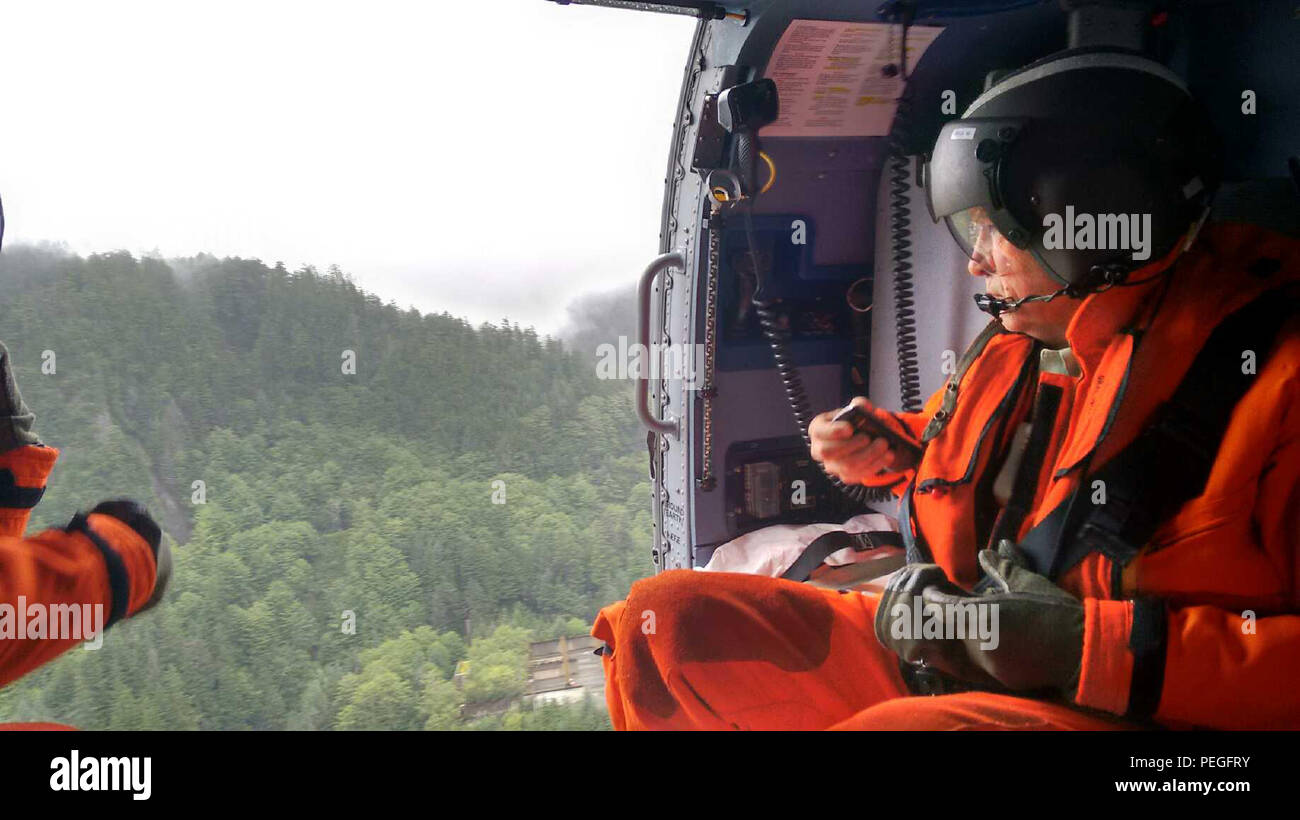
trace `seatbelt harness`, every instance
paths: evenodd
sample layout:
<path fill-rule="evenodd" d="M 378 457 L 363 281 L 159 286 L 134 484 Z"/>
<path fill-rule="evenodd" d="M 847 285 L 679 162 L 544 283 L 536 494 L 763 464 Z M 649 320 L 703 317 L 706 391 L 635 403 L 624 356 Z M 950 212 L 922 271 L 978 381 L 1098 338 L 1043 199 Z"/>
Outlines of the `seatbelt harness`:
<path fill-rule="evenodd" d="M 922 448 L 942 432 L 952 418 L 963 378 L 994 337 L 1006 332 L 1005 328 L 996 320 L 988 323 L 963 354 L 946 383 L 940 405 L 922 433 L 921 439 Z M 911 564 L 932 562 L 933 558 L 927 545 L 917 533 L 914 522 L 913 497 L 917 484 L 915 475 L 901 496 L 899 518 L 900 530 L 907 562 Z"/>
<path fill-rule="evenodd" d="M 1284 322 L 1300 308 L 1294 296 L 1271 291 L 1229 316 L 1211 334 L 1171 398 L 1156 412 L 1154 419 L 1134 441 L 1094 473 L 1084 476 L 1074 494 L 1018 542 L 1036 572 L 1055 580 L 1096 551 L 1113 561 L 1112 593 L 1118 595 L 1121 572 L 1149 542 L 1158 527 L 1173 516 L 1183 504 L 1203 493 L 1232 412 L 1251 385 Z M 1096 481 L 1104 482 L 1104 503 L 1089 503 Z M 1242 360 L 1246 351 L 1253 351 L 1258 365 L 1247 372 Z M 1086 503 L 1079 494 L 1088 493 Z"/>
<path fill-rule="evenodd" d="M 903 539 L 899 533 L 891 531 L 850 532 L 838 530 L 823 534 L 811 542 L 791 565 L 780 577 L 786 579 L 802 582 L 808 580 L 813 572 L 831 555 L 848 547 L 861 552 L 885 546 L 903 547 Z"/>
<path fill-rule="evenodd" d="M 1057 385 L 1043 383 L 1038 385 L 1029 437 L 1016 473 L 1011 496 L 995 522 L 990 541 L 995 545 L 1003 538 L 1013 539 L 1030 511 L 1037 487 L 1037 479 L 1048 450 L 1064 395 L 1064 389 Z"/>

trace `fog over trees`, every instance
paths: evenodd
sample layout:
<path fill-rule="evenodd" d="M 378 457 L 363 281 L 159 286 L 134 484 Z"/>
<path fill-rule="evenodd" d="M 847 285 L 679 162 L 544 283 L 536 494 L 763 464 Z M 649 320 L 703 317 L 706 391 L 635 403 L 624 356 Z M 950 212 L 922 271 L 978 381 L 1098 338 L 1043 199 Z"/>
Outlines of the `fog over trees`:
<path fill-rule="evenodd" d="M 632 292 L 597 293 L 573 304 L 563 343 L 506 321 L 476 327 L 451 315 L 402 310 L 359 288 L 342 271 L 292 270 L 247 259 L 137 257 L 123 252 L 80 257 L 58 246 L 8 246 L 0 256 L 0 332 L 43 441 L 63 451 L 29 531 L 60 525 L 102 499 L 126 496 L 146 502 L 162 523 L 178 562 L 167 598 L 156 611 L 113 628 L 99 651 L 76 650 L 0 692 L 0 720 L 56 720 L 88 729 L 600 728 L 609 724 L 599 704 L 523 709 L 469 721 L 475 704 L 510 701 L 524 686 L 527 641 L 584 633 L 599 607 L 624 596 L 632 580 L 650 574 L 650 486 L 628 382 L 596 379 L 596 344 L 636 332 Z M 463 660 L 466 676 L 451 680 Z"/>

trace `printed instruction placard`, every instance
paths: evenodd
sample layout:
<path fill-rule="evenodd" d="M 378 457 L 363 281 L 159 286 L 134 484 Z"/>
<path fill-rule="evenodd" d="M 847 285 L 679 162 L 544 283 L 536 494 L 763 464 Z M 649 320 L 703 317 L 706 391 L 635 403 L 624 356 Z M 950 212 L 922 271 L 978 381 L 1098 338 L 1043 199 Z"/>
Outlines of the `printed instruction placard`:
<path fill-rule="evenodd" d="M 887 77 L 882 73 L 885 65 L 898 62 L 902 29 L 894 24 L 793 20 L 783 34 L 769 62 L 765 76 L 776 81 L 780 102 L 780 118 L 760 131 L 762 137 L 884 136 L 889 132 L 903 84 L 901 76 Z M 943 31 L 942 27 L 916 26 L 907 29 L 907 64 L 910 72 L 937 36 Z"/>

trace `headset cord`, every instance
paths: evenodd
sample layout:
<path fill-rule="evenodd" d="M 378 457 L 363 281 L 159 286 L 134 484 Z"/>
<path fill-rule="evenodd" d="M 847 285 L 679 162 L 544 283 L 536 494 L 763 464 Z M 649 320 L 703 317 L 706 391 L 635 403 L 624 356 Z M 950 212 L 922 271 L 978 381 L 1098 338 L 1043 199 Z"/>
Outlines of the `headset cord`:
<path fill-rule="evenodd" d="M 910 16 L 908 4 L 897 4 L 903 8 L 892 10 L 903 18 L 899 61 L 900 75 L 903 85 L 889 139 L 889 217 L 896 331 L 897 362 L 899 375 L 901 409 L 906 412 L 919 412 L 922 408 L 915 309 L 915 300 L 911 256 L 909 180 L 911 162 L 907 152 L 910 135 L 911 96 L 906 60 L 906 41 Z"/>
<path fill-rule="evenodd" d="M 763 287 L 753 230 L 752 207 L 754 200 L 750 200 L 742 205 L 746 237 L 755 283 L 753 303 L 764 336 L 767 340 L 792 413 L 802 439 L 810 455 L 812 446 L 808 430 L 813 418 L 807 392 L 789 346 L 791 339 L 790 331 L 782 326 L 779 313 L 771 301 L 760 297 Z M 829 481 L 843 496 L 862 506 L 892 499 L 892 492 L 886 488 L 875 488 L 858 485 L 849 486 L 833 475 L 818 461 L 818 466 Z"/>

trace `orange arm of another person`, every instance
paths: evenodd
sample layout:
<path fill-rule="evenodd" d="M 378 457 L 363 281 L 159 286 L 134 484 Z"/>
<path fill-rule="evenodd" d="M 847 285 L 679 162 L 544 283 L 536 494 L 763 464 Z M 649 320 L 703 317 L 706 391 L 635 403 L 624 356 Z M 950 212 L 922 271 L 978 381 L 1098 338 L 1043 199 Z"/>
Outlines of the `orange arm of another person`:
<path fill-rule="evenodd" d="M 28 519 L 59 452 L 51 448 L 30 445 L 0 454 L 0 522 L 0 687 L 89 638 L 96 606 L 101 607 L 105 627 L 115 615 L 122 618 L 138 610 L 150 598 L 156 579 L 155 557 L 148 543 L 128 525 L 110 516 L 94 513 L 85 519 L 84 529 L 69 531 L 50 529 L 32 538 L 22 538 Z M 73 623 L 69 615 L 59 626 L 57 635 L 52 635 L 50 616 L 74 605 L 92 614 L 92 622 L 81 625 L 78 634 L 64 634 L 63 626 Z M 26 613 L 44 612 L 44 637 L 32 637 L 40 632 Z"/>

